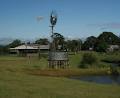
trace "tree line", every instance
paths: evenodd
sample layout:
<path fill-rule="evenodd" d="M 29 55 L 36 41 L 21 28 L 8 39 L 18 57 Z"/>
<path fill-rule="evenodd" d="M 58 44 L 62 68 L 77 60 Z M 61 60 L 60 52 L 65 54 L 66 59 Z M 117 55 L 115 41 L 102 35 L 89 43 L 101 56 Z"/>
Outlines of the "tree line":
<path fill-rule="evenodd" d="M 54 45 L 55 43 L 55 48 L 57 49 L 61 48 L 60 49 L 69 51 L 73 52 L 77 52 L 81 50 L 91 50 L 99 52 L 106 52 L 106 50 L 109 46 L 110 45 L 120 45 L 120 37 L 119 37 L 113 33 L 111 32 L 102 32 L 98 37 L 92 36 L 91 36 L 85 39 L 87 40 L 83 41 L 80 39 L 72 39 L 66 40 L 64 36 L 58 33 L 53 33 L 55 34 L 51 36 L 53 39 Z M 18 39 L 15 40 L 11 43 L 7 45 L 0 45 L 0 54 L 10 53 L 9 52 L 9 48 L 13 48 L 20 45 L 24 44 L 26 43 L 22 43 L 22 41 Z M 51 42 L 46 38 L 41 38 L 39 39 L 38 39 L 33 43 L 32 44 L 37 44 L 44 45 L 51 44 Z M 27 42 L 27 44 L 31 44 L 30 42 Z"/>
<path fill-rule="evenodd" d="M 119 37 L 113 33 L 111 32 L 104 32 L 102 33 L 97 37 L 92 36 L 88 37 L 82 46 L 83 51 L 84 50 L 87 50 L 91 48 L 92 48 L 92 50 L 100 52 L 106 52 L 106 51 L 110 44 L 111 45 L 120 45 L 120 37 Z"/>

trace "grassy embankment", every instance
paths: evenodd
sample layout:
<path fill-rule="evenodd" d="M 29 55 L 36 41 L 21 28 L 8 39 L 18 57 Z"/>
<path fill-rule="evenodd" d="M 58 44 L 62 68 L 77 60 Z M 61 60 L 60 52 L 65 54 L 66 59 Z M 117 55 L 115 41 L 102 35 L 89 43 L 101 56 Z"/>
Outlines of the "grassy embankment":
<path fill-rule="evenodd" d="M 64 77 L 55 77 L 39 76 L 35 74 L 39 69 L 39 72 L 47 67 L 47 62 L 45 58 L 43 58 L 40 60 L 39 60 L 36 58 L 31 58 L 31 60 L 30 60 L 27 58 L 19 57 L 3 56 L 1 57 L 0 58 L 0 98 L 81 98 L 97 98 L 95 97 L 102 98 L 120 98 L 120 92 L 119 94 L 120 88 L 120 86 L 115 84 L 110 85 L 106 85 L 93 83 L 84 82 L 75 80 L 71 80 Z M 76 55 L 72 55 L 70 58 L 70 63 L 71 67 L 69 71 L 73 73 L 72 71 L 74 71 L 80 74 L 84 74 L 88 72 L 91 73 L 96 71 L 97 72 L 100 70 L 92 69 L 77 69 L 77 66 L 79 63 L 78 59 L 82 57 L 80 56 L 83 54 L 78 54 Z M 33 72 L 32 74 L 28 72 L 25 71 L 31 70 L 30 72 L 34 71 Z M 66 70 L 63 72 L 63 70 L 60 70 L 62 73 L 68 72 Z M 45 70 L 48 71 L 48 70 L 49 69 Z"/>
<path fill-rule="evenodd" d="M 82 55 L 83 53 L 79 54 L 73 55 L 70 55 L 69 60 L 70 58 L 69 62 L 70 60 L 70 65 L 69 69 L 48 69 L 48 63 L 46 58 L 43 58 L 39 60 L 38 58 L 29 58 L 31 59 L 23 57 L 11 56 L 2 56 L 0 57 L 0 61 L 1 67 L 6 68 L 6 70 L 15 71 L 22 71 L 29 74 L 39 75 L 43 75 L 48 76 L 46 75 L 53 76 L 67 76 L 74 75 L 93 74 L 100 74 L 105 73 L 107 69 L 102 69 L 104 68 L 100 69 L 94 68 L 95 69 L 91 68 L 82 70 L 84 69 L 78 69 L 79 63 L 80 65 L 80 60 L 82 59 Z M 8 66 L 5 66 L 6 65 Z"/>
<path fill-rule="evenodd" d="M 6 70 L 15 71 L 22 71 L 29 74 L 47 76 L 65 76 L 82 75 L 92 75 L 92 74 L 96 75 L 105 74 L 109 74 L 109 69 L 110 71 L 109 66 L 111 64 L 108 64 L 104 62 L 101 61 L 105 60 L 109 60 L 109 59 L 111 60 L 114 56 L 115 58 L 113 59 L 118 60 L 120 57 L 120 55 L 115 56 L 115 54 L 113 55 L 104 54 L 94 53 L 97 57 L 98 58 L 98 62 L 93 65 L 91 65 L 93 66 L 87 69 L 81 69 L 77 67 L 79 66 L 82 59 L 82 57 L 84 53 L 85 52 L 80 52 L 82 53 L 78 53 L 75 55 L 70 55 L 69 58 L 70 67 L 67 69 L 48 69 L 48 65 L 47 58 L 43 58 L 39 59 L 36 57 L 31 57 L 30 59 L 25 57 L 9 56 L 1 56 L 0 59 L 0 65 L 1 65 L 0 67 L 6 68 Z"/>

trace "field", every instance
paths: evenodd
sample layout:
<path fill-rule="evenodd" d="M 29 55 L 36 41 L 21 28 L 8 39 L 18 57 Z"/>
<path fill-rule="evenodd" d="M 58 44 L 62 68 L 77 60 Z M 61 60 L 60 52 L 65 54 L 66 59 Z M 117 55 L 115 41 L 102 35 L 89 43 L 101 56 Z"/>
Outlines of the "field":
<path fill-rule="evenodd" d="M 34 74 L 28 74 L 30 73 L 26 71 L 29 70 L 38 70 L 45 70 L 47 67 L 47 60 L 44 58 L 40 59 L 40 60 L 37 58 L 29 58 L 13 56 L 0 56 L 0 98 L 120 98 L 120 92 L 119 94 L 120 88 L 120 86 L 116 84 L 107 85 L 92 83 L 84 82 L 76 80 L 72 80 L 65 77 L 58 77 L 42 76 Z M 71 68 L 69 69 L 79 70 L 84 73 L 90 71 L 91 73 L 92 69 L 90 69 L 87 71 L 84 69 L 77 69 L 78 64 L 80 63 L 79 59 L 81 58 L 82 52 L 81 54 L 73 55 L 70 56 L 70 64 Z"/>

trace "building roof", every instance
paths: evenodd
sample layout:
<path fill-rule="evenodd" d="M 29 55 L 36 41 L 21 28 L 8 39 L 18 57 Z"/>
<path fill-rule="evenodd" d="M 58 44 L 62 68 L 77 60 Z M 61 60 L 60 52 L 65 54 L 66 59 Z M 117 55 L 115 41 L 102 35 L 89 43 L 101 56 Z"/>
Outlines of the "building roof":
<path fill-rule="evenodd" d="M 12 50 L 17 50 L 30 49 L 35 49 L 33 50 L 38 49 L 49 49 L 49 45 L 38 45 L 34 44 L 30 45 L 24 45 L 26 44 L 22 45 L 21 45 L 14 48 L 9 48 Z"/>
<path fill-rule="evenodd" d="M 118 45 L 109 45 L 108 49 L 109 51 L 113 51 L 120 48 L 120 46 Z"/>
<path fill-rule="evenodd" d="M 119 48 L 119 45 L 111 45 L 108 47 L 113 48 Z"/>

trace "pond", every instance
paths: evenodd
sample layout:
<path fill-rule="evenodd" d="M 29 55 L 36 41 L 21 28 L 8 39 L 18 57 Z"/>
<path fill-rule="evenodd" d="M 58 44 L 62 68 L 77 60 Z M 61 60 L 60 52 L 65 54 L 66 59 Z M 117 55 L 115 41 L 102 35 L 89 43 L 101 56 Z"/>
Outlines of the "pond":
<path fill-rule="evenodd" d="M 111 65 L 113 67 L 119 67 L 120 65 L 119 63 L 112 63 L 108 62 L 110 63 L 107 62 L 107 64 Z"/>
<path fill-rule="evenodd" d="M 78 76 L 70 77 L 70 79 L 75 79 L 83 81 L 92 82 L 104 84 L 119 84 L 120 86 L 120 74 L 119 76 L 109 75 L 93 75 L 91 76 Z"/>

